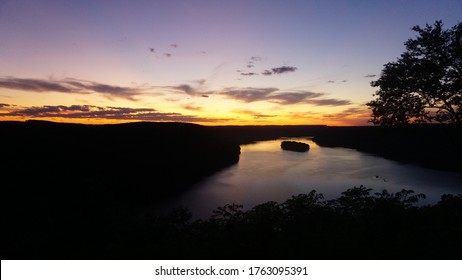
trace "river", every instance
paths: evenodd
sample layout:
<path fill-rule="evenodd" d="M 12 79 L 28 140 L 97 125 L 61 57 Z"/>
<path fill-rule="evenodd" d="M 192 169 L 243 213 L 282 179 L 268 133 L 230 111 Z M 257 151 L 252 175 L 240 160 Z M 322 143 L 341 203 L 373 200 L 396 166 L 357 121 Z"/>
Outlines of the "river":
<path fill-rule="evenodd" d="M 457 173 L 440 171 L 425 168 L 410 164 L 405 164 L 349 149 L 320 147 L 309 138 L 297 138 L 292 140 L 308 143 L 310 147 L 310 151 L 303 153 L 285 151 L 280 148 L 281 139 L 258 142 L 254 144 L 242 145 L 240 159 L 238 163 L 204 180 L 177 198 L 166 203 L 171 206 L 183 205 L 193 212 L 193 218 L 206 218 L 210 216 L 213 210 L 228 203 L 244 204 L 244 209 L 249 209 L 258 204 L 270 201 L 282 202 L 294 195 L 308 192 L 314 189 L 324 194 L 325 199 L 338 198 L 342 192 L 352 187 L 361 185 L 373 189 L 372 193 L 386 189 L 390 192 L 395 192 L 404 189 L 426 194 L 427 198 L 421 201 L 420 205 L 436 203 L 440 198 L 441 194 L 448 193 L 457 194 L 462 192 L 462 175 Z"/>

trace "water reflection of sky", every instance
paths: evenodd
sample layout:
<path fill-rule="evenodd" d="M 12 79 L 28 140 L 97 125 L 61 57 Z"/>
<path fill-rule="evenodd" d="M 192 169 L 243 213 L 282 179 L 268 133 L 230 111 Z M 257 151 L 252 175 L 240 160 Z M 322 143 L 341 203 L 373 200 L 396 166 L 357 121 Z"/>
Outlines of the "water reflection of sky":
<path fill-rule="evenodd" d="M 306 153 L 300 153 L 282 150 L 280 146 L 281 140 L 267 141 L 241 146 L 241 154 L 239 163 L 205 180 L 176 200 L 173 204 L 185 206 L 193 211 L 195 217 L 206 217 L 211 214 L 212 210 L 227 203 L 243 204 L 246 210 L 257 204 L 272 200 L 282 202 L 294 195 L 301 193 L 306 193 L 314 189 L 323 194 L 327 200 L 339 197 L 342 192 L 351 187 L 363 185 L 368 188 L 372 188 L 374 192 L 386 189 L 392 193 L 403 189 L 411 189 L 418 193 L 425 193 L 428 197 L 421 203 L 428 204 L 437 202 L 443 193 L 462 193 L 462 175 L 454 173 L 438 171 L 407 164 L 404 164 L 348 149 L 342 148 L 328 148 L 320 147 L 307 138 L 295 140 L 310 144 L 310 150 Z"/>

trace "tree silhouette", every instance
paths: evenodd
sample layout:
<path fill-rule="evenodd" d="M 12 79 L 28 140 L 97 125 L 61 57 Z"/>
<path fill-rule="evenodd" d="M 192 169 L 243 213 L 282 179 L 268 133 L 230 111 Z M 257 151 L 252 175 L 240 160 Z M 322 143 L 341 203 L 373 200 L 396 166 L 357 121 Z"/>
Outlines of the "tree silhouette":
<path fill-rule="evenodd" d="M 462 22 L 447 30 L 443 29 L 443 21 L 437 21 L 432 25 L 426 24 L 425 29 L 417 25 L 411 29 L 418 33 L 417 37 L 405 42 L 406 50 L 397 61 L 385 64 L 379 79 L 370 83 L 374 87 L 379 87 L 378 91 L 373 95 L 378 97 L 366 104 L 372 109 L 372 117 L 371 122 L 378 125 L 392 125 L 412 123 L 451 123 L 462 124 Z"/>

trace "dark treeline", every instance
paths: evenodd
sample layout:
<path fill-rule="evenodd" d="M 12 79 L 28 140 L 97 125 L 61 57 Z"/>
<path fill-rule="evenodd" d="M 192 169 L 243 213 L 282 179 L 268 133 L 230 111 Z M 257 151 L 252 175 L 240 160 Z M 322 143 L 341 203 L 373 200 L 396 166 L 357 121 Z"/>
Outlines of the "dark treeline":
<path fill-rule="evenodd" d="M 452 171 L 462 173 L 462 126 L 458 125 L 401 125 L 403 126 L 381 127 L 331 127 L 325 130 L 314 138 L 314 141 L 321 146 L 336 147 L 344 147 L 356 149 L 363 152 L 372 153 L 387 158 L 407 163 L 412 163 L 435 169 Z"/>
<path fill-rule="evenodd" d="M 14 178 L 12 184 L 20 184 L 21 180 L 26 180 L 24 185 L 40 183 L 65 185 L 75 184 L 75 186 L 90 185 L 106 185 L 122 187 L 138 188 L 142 191 L 149 191 L 144 188 L 148 185 L 156 189 L 156 198 L 163 190 L 167 194 L 184 188 L 210 174 L 239 161 L 240 148 L 237 144 L 215 133 L 206 127 L 187 123 L 136 123 L 113 125 L 88 125 L 70 124 L 35 121 L 27 122 L 0 122 L 2 161 L 6 169 L 8 177 Z"/>
<path fill-rule="evenodd" d="M 323 125 L 293 125 L 283 126 L 270 125 L 266 126 L 212 126 L 210 128 L 228 139 L 231 139 L 240 144 L 249 144 L 257 141 L 272 140 L 282 137 L 299 137 L 321 135 L 326 130 L 331 129 L 327 126 Z"/>
<path fill-rule="evenodd" d="M 333 128 L 324 126 L 210 127 L 178 123 L 138 123 L 114 125 L 82 125 L 31 121 L 27 122 L 0 122 L 2 212 L 1 231 L 1 259 L 63 259 L 222 258 L 454 258 L 453 248 L 460 249 L 460 242 L 453 236 L 460 236 L 460 196 L 445 196 L 437 206 L 414 208 L 405 200 L 384 194 L 380 198 L 366 194 L 363 188 L 358 199 L 325 202 L 314 193 L 293 198 L 282 204 L 269 202 L 244 213 L 237 205 L 223 206 L 211 220 L 192 222 L 188 212 L 181 209 L 162 217 L 156 213 L 157 203 L 169 196 L 175 196 L 203 178 L 239 161 L 239 144 L 284 137 L 313 136 L 320 145 L 349 147 L 380 154 L 382 148 L 389 151 L 396 147 L 409 156 L 417 150 L 406 147 L 420 147 L 418 152 L 450 168 L 460 166 L 460 162 L 455 160 L 458 152 L 457 131 L 448 126 L 424 128 L 413 139 L 409 129 L 388 134 L 374 127 L 356 128 Z M 354 195 L 354 191 L 343 195 L 348 198 Z M 364 204 L 361 211 L 353 210 Z"/>
<path fill-rule="evenodd" d="M 388 127 L 370 126 L 342 127 L 316 126 L 230 126 L 214 127 L 220 134 L 241 144 L 246 144 L 256 141 L 269 140 L 281 137 L 291 137 L 312 136 L 314 142 L 321 146 L 328 147 L 343 147 L 350 148 L 406 163 L 411 163 L 435 169 L 454 171 L 462 174 L 462 125 L 433 125 L 405 125 Z"/>
<path fill-rule="evenodd" d="M 127 238 L 125 233 L 135 221 L 138 215 L 165 197 L 176 195 L 206 176 L 235 163 L 239 160 L 240 149 L 238 145 L 220 136 L 203 126 L 180 123 L 138 123 L 114 125 L 85 125 L 31 121 L 27 122 L 0 122 L 1 169 L 2 241 L 2 258 L 45 258 L 50 256 L 85 257 L 99 256 L 94 252 L 99 252 L 123 236 Z"/>

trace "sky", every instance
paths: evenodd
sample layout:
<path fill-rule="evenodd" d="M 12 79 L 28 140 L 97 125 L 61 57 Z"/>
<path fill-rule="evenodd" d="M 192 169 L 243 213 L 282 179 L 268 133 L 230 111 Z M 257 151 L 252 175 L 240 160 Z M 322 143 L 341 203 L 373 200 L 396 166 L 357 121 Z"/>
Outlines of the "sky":
<path fill-rule="evenodd" d="M 370 81 L 378 79 L 384 64 L 394 61 L 405 51 L 404 41 L 417 35 L 411 28 L 416 25 L 424 26 L 440 19 L 448 29 L 462 20 L 462 0 L 381 1 L 365 0 L 334 1 L 288 0 L 187 0 L 0 0 L 0 120 L 19 120 L 38 119 L 62 122 L 91 123 L 116 123 L 136 121 L 167 121 L 190 122 L 206 125 L 368 125 L 371 112 L 365 104 L 372 99 L 377 88 L 370 87 Z"/>

